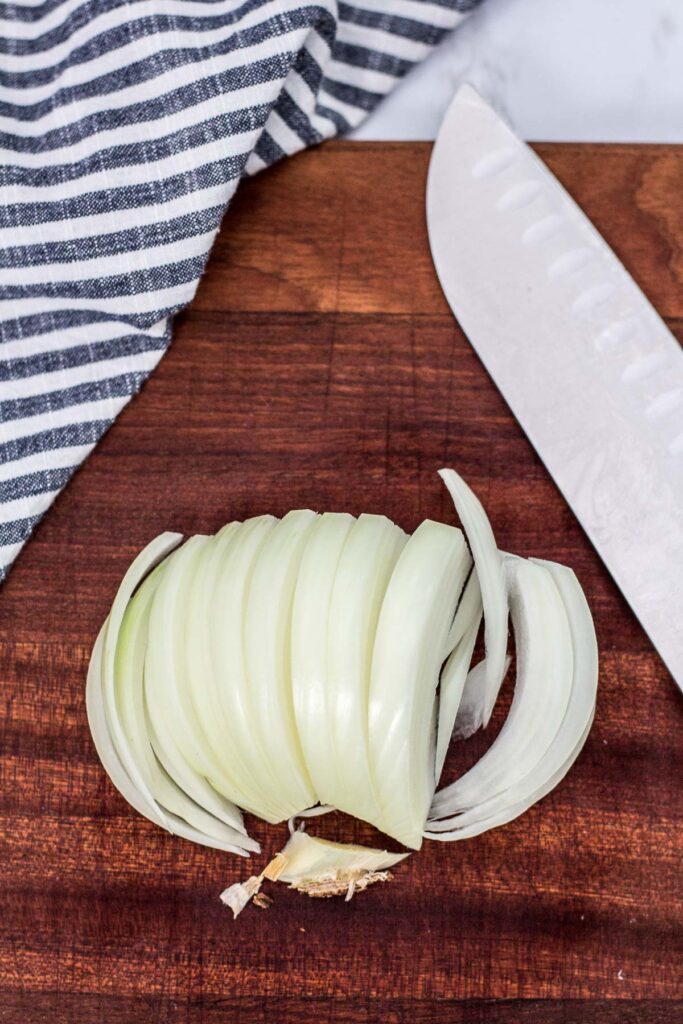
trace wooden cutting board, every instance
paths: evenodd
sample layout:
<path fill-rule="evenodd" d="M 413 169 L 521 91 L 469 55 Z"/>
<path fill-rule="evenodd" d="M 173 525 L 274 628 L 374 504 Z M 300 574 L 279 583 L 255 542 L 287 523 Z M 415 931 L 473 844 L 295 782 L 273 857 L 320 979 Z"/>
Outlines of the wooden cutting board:
<path fill-rule="evenodd" d="M 298 157 L 243 186 L 227 218 L 191 309 L 178 320 L 173 346 L 151 379 L 47 515 L 0 593 L 1 752 L 0 825 L 0 1022 L 274 1022 L 496 1022 L 500 1024 L 656 1023 L 681 1021 L 683 798 L 683 699 L 448 311 L 431 266 L 423 214 L 428 145 L 336 143 Z M 595 613 L 601 651 L 601 683 L 595 728 L 575 769 L 552 795 L 509 826 L 463 844 L 428 844 L 396 871 L 395 880 L 352 901 L 315 901 L 275 886 L 270 909 L 248 908 L 236 924 L 217 898 L 225 885 L 252 872 L 245 862 L 168 836 L 130 810 L 105 778 L 88 735 L 82 691 L 90 648 L 124 569 L 138 549 L 162 529 L 209 533 L 229 519 L 299 507 L 385 513 L 410 531 L 425 517 L 454 521 L 436 469 L 456 465 L 483 498 L 502 548 L 564 561 L 576 569 Z M 543 146 L 538 151 L 586 210 L 678 335 L 683 338 L 683 149 L 668 147 Z M 318 826 L 327 836 L 377 841 L 370 828 L 335 815 Z M 255 826 L 268 854 L 281 845 L 285 830 Z"/>

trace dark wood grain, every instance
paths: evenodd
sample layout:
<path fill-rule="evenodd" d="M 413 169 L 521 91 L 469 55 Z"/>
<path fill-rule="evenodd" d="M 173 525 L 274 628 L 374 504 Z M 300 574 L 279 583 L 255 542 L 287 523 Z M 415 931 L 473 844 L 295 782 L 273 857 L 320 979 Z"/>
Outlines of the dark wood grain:
<path fill-rule="evenodd" d="M 1 762 L 0 821 L 0 1023 L 97 1021 L 374 1022 L 671 1023 L 682 1019 L 683 700 L 443 303 L 432 269 L 422 213 L 428 146 L 341 143 L 303 155 L 244 185 L 223 227 L 192 308 L 179 319 L 170 353 L 42 523 L 0 593 Z M 431 844 L 396 871 L 395 881 L 351 902 L 312 901 L 280 887 L 268 912 L 250 908 L 235 925 L 216 897 L 226 884 L 250 872 L 250 865 L 166 835 L 130 810 L 103 776 L 87 731 L 82 691 L 89 650 L 122 573 L 136 550 L 160 530 L 212 531 L 228 519 L 298 507 L 384 512 L 410 530 L 424 517 L 453 519 L 435 472 L 443 463 L 457 466 L 483 497 L 502 547 L 565 561 L 577 569 L 595 614 L 601 649 L 601 689 L 595 726 L 581 759 L 562 785 L 522 819 L 465 844 Z M 683 339 L 683 151 L 670 147 L 541 146 L 540 153 L 580 201 L 677 333 Z M 360 823 L 332 815 L 318 829 L 325 835 L 373 842 L 377 835 Z M 280 846 L 284 830 L 255 824 L 267 854 Z"/>
<path fill-rule="evenodd" d="M 162 996 L 153 996 L 125 998 L 105 995 L 34 994 L 24 996 L 11 993 L 0 1007 L 0 1023 L 29 1020 L 33 1024 L 79 1024 L 84 1021 L 112 1024 L 224 1024 L 297 1024 L 310 1021 L 320 1024 L 442 1024 L 562 1024 L 652 1024 L 681 1019 L 683 1003 L 676 1001 L 650 1000 L 472 1000 L 419 1001 L 412 999 L 379 999 L 362 995 L 352 999 L 346 997 L 310 998 L 294 995 L 286 997 L 223 997 L 185 1000 Z"/>

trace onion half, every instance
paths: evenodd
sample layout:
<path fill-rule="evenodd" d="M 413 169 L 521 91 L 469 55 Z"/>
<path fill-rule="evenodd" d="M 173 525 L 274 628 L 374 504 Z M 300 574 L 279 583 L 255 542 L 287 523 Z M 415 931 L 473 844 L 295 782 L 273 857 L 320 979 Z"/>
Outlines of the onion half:
<path fill-rule="evenodd" d="M 454 470 L 440 471 L 465 530 L 427 520 L 409 537 L 386 517 L 297 510 L 278 520 L 268 515 L 226 525 L 213 538 L 165 533 L 144 548 L 126 573 L 93 649 L 86 689 L 88 719 L 98 755 L 116 787 L 136 810 L 168 831 L 215 848 L 245 855 L 259 847 L 246 833 L 242 810 L 275 824 L 338 809 L 369 822 L 409 848 L 418 849 L 425 837 L 444 842 L 468 838 L 514 819 L 552 789 L 568 771 L 586 740 L 594 715 L 598 673 L 597 646 L 590 611 L 575 575 L 562 565 L 500 553 L 481 503 Z M 266 879 L 277 876 L 314 896 L 364 888 L 405 855 L 343 847 L 295 831 L 289 845 L 263 873 L 228 889 L 226 901 L 238 913 Z M 473 768 L 435 793 L 451 743 L 487 725 L 510 660 L 507 650 L 508 614 L 516 637 L 517 676 L 511 708 L 497 738 Z M 485 660 L 471 667 L 483 618 Z"/>

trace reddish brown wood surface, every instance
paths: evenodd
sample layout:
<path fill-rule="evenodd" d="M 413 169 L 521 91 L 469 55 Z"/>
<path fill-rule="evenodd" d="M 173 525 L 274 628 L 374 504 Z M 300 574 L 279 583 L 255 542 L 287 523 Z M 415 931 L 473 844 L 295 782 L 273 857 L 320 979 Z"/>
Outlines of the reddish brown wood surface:
<path fill-rule="evenodd" d="M 225 223 L 193 306 L 178 322 L 173 346 L 161 365 L 39 527 L 0 594 L 1 753 L 0 832 L 0 1022 L 188 1021 L 291 1022 L 433 1022 L 668 1024 L 682 1019 L 682 698 L 449 313 L 433 273 L 422 215 L 428 146 L 407 144 L 336 144 L 301 156 L 244 186 Z M 435 471 L 444 463 L 457 466 L 483 497 L 503 548 L 563 560 L 577 569 L 595 614 L 601 650 L 600 698 L 594 729 L 576 768 L 552 795 L 511 825 L 460 845 L 429 844 L 397 871 L 393 883 L 370 890 L 351 903 L 310 900 L 279 887 L 270 910 L 248 909 L 236 924 L 217 898 L 224 885 L 251 872 L 248 864 L 166 835 L 131 811 L 108 783 L 89 739 L 82 694 L 89 650 L 122 573 L 136 550 L 163 528 L 210 532 L 229 519 L 299 507 L 384 512 L 410 530 L 425 516 L 453 520 Z M 683 151 L 664 147 L 542 146 L 541 154 L 595 221 L 673 328 L 683 339 Z M 340 818 L 325 821 L 324 834 L 374 840 L 370 828 Z M 268 854 L 282 842 L 283 829 L 255 826 Z"/>

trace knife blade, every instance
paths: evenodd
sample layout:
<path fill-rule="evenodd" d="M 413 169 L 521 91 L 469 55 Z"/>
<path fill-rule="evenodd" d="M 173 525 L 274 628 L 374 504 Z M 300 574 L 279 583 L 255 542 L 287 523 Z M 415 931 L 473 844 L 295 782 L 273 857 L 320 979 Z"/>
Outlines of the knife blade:
<path fill-rule="evenodd" d="M 683 689 L 683 350 L 599 233 L 544 164 L 515 134 L 471 86 L 461 86 L 448 110 L 433 149 L 427 183 L 427 223 L 433 259 L 442 288 L 459 323 L 678 684 Z"/>

